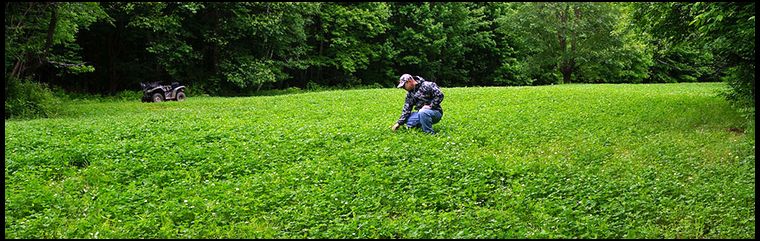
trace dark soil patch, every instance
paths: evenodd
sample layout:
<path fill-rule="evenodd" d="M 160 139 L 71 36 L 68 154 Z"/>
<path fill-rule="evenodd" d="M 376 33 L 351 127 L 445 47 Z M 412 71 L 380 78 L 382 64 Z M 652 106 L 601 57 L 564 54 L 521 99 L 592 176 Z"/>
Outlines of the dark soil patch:
<path fill-rule="evenodd" d="M 727 129 L 729 132 L 733 132 L 735 134 L 742 134 L 744 133 L 744 129 L 732 127 Z"/>

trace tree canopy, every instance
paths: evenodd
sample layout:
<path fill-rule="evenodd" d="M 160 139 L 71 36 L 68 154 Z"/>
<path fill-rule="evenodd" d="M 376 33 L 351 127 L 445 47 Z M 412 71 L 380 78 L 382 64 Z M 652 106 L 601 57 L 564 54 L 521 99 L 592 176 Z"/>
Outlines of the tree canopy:
<path fill-rule="evenodd" d="M 5 43 L 6 107 L 9 94 L 9 82 L 30 81 L 71 92 L 114 94 L 126 90 L 138 90 L 139 82 L 158 81 L 180 81 L 197 93 L 216 95 L 246 95 L 262 90 L 322 86 L 345 87 L 374 85 L 391 88 L 402 73 L 421 75 L 444 86 L 540 85 L 570 83 L 648 83 L 726 81 L 732 88 L 729 99 L 753 104 L 754 92 L 754 3 L 608 3 L 586 2 L 489 3 L 286 2 L 114 2 L 92 3 L 57 2 L 7 2 L 5 12 Z"/>

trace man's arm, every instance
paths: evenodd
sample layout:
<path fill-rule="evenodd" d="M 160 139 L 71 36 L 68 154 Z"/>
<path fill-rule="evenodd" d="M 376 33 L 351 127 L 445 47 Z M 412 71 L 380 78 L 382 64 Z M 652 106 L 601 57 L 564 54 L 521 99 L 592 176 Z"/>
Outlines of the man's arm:
<path fill-rule="evenodd" d="M 413 102 L 414 98 L 413 97 L 409 92 L 406 96 L 405 103 L 402 110 L 400 117 L 396 123 L 400 125 L 404 124 L 407 120 L 411 114 L 411 113 L 413 106 Z"/>
<path fill-rule="evenodd" d="M 444 97 L 444 95 L 436 84 L 431 82 L 431 90 L 433 98 L 432 99 L 431 104 L 431 108 L 434 109 L 440 109 L 440 105 Z"/>

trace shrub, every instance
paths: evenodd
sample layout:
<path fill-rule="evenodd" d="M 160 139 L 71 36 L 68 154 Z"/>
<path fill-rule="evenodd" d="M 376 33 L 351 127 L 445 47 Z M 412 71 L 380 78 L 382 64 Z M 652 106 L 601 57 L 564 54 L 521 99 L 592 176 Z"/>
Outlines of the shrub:
<path fill-rule="evenodd" d="M 742 81 L 749 79 L 754 79 L 754 66 L 748 65 L 739 65 L 741 66 L 732 67 L 727 70 L 727 75 L 722 79 L 727 83 L 730 90 L 723 93 L 724 97 L 730 102 L 735 105 L 742 108 L 749 108 L 754 109 L 754 85 L 753 81 Z"/>
<path fill-rule="evenodd" d="M 46 118 L 55 115 L 60 109 L 61 101 L 53 95 L 53 93 L 45 83 L 38 83 L 30 81 L 11 77 L 6 79 L 5 119 L 14 118 L 37 118 L 41 117 Z"/>
<path fill-rule="evenodd" d="M 306 86 L 306 90 L 311 91 L 319 91 L 323 89 L 323 87 L 316 83 L 311 81 L 309 81 Z"/>

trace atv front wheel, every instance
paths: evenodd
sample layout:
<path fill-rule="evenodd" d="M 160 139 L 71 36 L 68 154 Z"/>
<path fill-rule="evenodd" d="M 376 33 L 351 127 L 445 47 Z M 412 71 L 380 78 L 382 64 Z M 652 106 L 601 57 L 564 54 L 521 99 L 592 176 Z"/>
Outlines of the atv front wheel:
<path fill-rule="evenodd" d="M 185 96 L 186 97 L 184 92 L 182 91 L 183 92 L 178 92 L 176 98 L 177 101 L 181 101 L 185 100 Z"/>
<path fill-rule="evenodd" d="M 154 93 L 152 96 L 152 101 L 155 102 L 162 102 L 164 99 L 162 94 L 158 93 Z"/>

